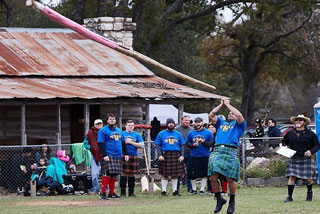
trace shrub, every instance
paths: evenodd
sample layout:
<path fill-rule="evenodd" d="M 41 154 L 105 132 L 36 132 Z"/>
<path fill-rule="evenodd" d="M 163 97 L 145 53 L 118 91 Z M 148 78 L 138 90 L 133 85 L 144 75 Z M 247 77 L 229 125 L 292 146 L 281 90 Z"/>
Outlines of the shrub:
<path fill-rule="evenodd" d="M 246 177 L 249 178 L 264 178 L 277 177 L 284 176 L 285 174 L 286 167 L 288 162 L 287 160 L 273 159 L 275 160 L 271 160 L 270 163 L 266 166 L 265 167 L 257 166 L 248 170 L 246 170 Z"/>

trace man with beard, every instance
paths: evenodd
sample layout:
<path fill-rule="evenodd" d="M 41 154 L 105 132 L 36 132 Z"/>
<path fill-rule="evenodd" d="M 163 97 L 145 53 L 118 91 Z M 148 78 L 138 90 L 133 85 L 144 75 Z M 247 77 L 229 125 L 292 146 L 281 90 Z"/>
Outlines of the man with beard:
<path fill-rule="evenodd" d="M 315 133 L 305 127 L 311 123 L 309 118 L 303 115 L 298 115 L 298 116 L 290 118 L 290 121 L 295 124 L 295 128 L 287 133 L 284 137 L 282 143 L 285 146 L 287 146 L 291 149 L 297 151 L 290 159 L 287 167 L 285 176 L 289 178 L 288 181 L 288 198 L 284 201 L 285 203 L 293 201 L 292 195 L 296 178 L 302 179 L 306 182 L 307 190 L 307 194 L 306 201 L 312 201 L 313 195 L 312 187 L 313 181 L 318 178 L 317 171 L 317 166 L 312 158 L 312 154 L 316 153 L 320 148 L 319 140 Z"/>
<path fill-rule="evenodd" d="M 96 119 L 94 122 L 94 126 L 88 131 L 87 135 L 84 140 L 84 147 L 89 150 L 90 150 L 91 154 L 91 170 L 92 180 L 93 194 L 98 194 L 99 192 L 99 177 L 100 165 L 101 155 L 99 147 L 97 141 L 98 136 L 98 132 L 103 126 L 103 121 L 100 119 Z"/>
<path fill-rule="evenodd" d="M 191 180 L 192 190 L 191 195 L 197 195 L 196 180 L 197 178 L 201 178 L 201 186 L 199 194 L 201 195 L 205 195 L 204 190 L 207 182 L 208 176 L 208 161 L 210 153 L 210 149 L 213 145 L 213 134 L 207 129 L 203 128 L 203 122 L 202 118 L 198 117 L 195 120 L 195 124 L 194 129 L 189 132 L 186 143 L 189 148 L 191 148 L 190 155 L 190 160 L 187 174 Z"/>
<path fill-rule="evenodd" d="M 126 145 L 129 157 L 129 161 L 125 161 L 124 156 L 123 157 L 122 161 L 123 171 L 120 180 L 121 197 L 125 197 L 126 195 L 126 184 L 128 181 L 129 193 L 129 197 L 135 197 L 134 191 L 135 183 L 135 179 L 134 175 L 139 172 L 139 163 L 137 149 L 140 148 L 144 148 L 144 142 L 142 136 L 138 133 L 134 131 L 134 124 L 133 120 L 128 120 L 125 126 L 126 130 L 124 131 L 123 132 L 123 139 Z"/>
<path fill-rule="evenodd" d="M 109 113 L 106 118 L 107 118 L 107 126 L 104 126 L 98 133 L 98 143 L 102 157 L 101 168 L 103 175 L 102 180 L 102 184 L 100 198 L 102 199 L 106 199 L 106 189 L 109 185 L 109 191 L 108 198 L 119 198 L 119 196 L 114 193 L 116 177 L 122 173 L 122 164 L 121 157 L 123 153 L 125 161 L 128 161 L 129 159 L 125 143 L 122 139 L 122 131 L 116 127 L 116 120 L 114 115 Z"/>
<path fill-rule="evenodd" d="M 217 201 L 214 213 L 218 213 L 222 208 L 222 206 L 228 201 L 222 197 L 220 192 L 220 188 L 218 180 L 220 174 L 225 176 L 227 179 L 230 195 L 229 205 L 227 211 L 228 214 L 234 213 L 235 207 L 235 196 L 237 184 L 236 182 L 238 181 L 240 173 L 240 162 L 238 158 L 238 146 L 240 145 L 239 140 L 240 136 L 242 135 L 246 128 L 246 123 L 240 111 L 231 105 L 229 100 L 225 97 L 221 98 L 221 103 L 210 112 L 209 117 L 215 125 L 217 132 L 214 149 L 209 158 L 208 173 L 210 177 L 211 183 L 214 190 L 215 197 Z M 222 117 L 217 117 L 217 112 L 224 106 L 230 110 L 228 117 L 228 122 L 220 118 Z"/>
<path fill-rule="evenodd" d="M 157 147 L 159 166 L 159 174 L 162 175 L 161 181 L 162 189 L 162 196 L 167 196 L 166 190 L 168 182 L 169 177 L 171 177 L 171 180 L 173 192 L 173 196 L 181 196 L 177 190 L 177 177 L 182 175 L 184 172 L 184 147 L 185 141 L 181 133 L 175 130 L 175 123 L 172 118 L 168 118 L 166 122 L 167 128 L 159 133 L 156 138 L 154 143 L 155 143 Z"/>

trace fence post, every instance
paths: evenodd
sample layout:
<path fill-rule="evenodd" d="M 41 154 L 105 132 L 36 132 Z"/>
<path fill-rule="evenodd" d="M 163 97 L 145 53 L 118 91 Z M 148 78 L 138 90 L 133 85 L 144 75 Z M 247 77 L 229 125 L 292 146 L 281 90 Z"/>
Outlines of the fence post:
<path fill-rule="evenodd" d="M 245 140 L 244 138 L 240 138 L 240 142 L 242 147 L 242 159 L 243 175 L 243 180 L 242 184 L 245 185 L 246 185 L 246 156 L 245 158 L 246 146 Z"/>

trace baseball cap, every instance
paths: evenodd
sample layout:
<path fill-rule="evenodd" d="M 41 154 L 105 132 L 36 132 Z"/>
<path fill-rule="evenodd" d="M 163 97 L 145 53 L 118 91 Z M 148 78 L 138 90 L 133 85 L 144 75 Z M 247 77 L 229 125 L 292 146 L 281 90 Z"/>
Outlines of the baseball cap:
<path fill-rule="evenodd" d="M 102 123 L 104 122 L 100 119 L 96 119 L 94 122 L 94 125 L 101 123 Z"/>

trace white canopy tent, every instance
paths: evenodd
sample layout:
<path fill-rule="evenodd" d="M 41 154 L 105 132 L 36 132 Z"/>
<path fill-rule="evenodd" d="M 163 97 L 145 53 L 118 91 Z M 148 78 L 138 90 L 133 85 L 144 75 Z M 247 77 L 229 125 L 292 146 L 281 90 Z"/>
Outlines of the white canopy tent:
<path fill-rule="evenodd" d="M 149 116 L 150 120 L 153 120 L 154 117 L 157 117 L 161 124 L 166 124 L 167 117 L 168 118 L 173 118 L 175 121 L 177 125 L 178 121 L 178 109 L 172 105 L 158 104 L 150 104 L 149 107 Z M 202 113 L 194 114 L 183 112 L 183 115 L 187 115 L 190 116 L 191 120 L 193 120 L 197 117 L 198 117 L 202 118 L 204 123 L 208 123 L 209 121 L 208 117 L 208 113 Z"/>

